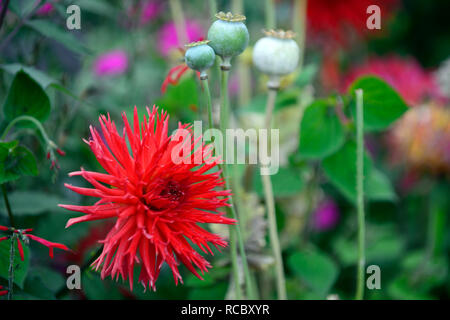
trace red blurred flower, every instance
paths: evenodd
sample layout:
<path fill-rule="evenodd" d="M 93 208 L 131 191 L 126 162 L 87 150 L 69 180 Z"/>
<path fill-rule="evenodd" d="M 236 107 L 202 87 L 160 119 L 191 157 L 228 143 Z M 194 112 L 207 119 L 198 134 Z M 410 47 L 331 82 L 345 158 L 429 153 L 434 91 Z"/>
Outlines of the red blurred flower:
<path fill-rule="evenodd" d="M 442 98 L 439 88 L 433 77 L 432 73 L 426 71 L 412 58 L 403 58 L 395 56 L 389 56 L 385 57 L 377 57 L 369 59 L 365 64 L 355 67 L 344 77 L 343 86 L 342 90 L 346 90 L 353 81 L 360 76 L 369 74 L 377 76 L 383 79 L 389 84 L 396 89 L 408 104 L 412 106 L 422 103 L 424 99 L 429 97 L 438 99 Z"/>
<path fill-rule="evenodd" d="M 0 286 L 0 296 L 3 296 L 8 294 L 8 290 L 3 290 L 4 287 L 1 285 Z"/>
<path fill-rule="evenodd" d="M 59 205 L 69 210 L 86 213 L 86 215 L 68 220 L 67 227 L 79 222 L 111 218 L 115 218 L 115 225 L 103 241 L 103 252 L 93 264 L 97 270 L 102 266 L 101 276 L 121 277 L 125 280 L 130 279 L 130 289 L 133 290 L 133 276 L 135 264 L 142 264 L 139 280 L 145 288 L 149 285 L 156 291 L 155 283 L 162 265 L 165 261 L 171 269 L 176 283 L 182 279 L 177 267 L 181 261 L 194 274 L 202 280 L 195 267 L 203 273 L 211 266 L 191 245 L 188 241 L 200 247 L 204 252 L 213 254 L 208 244 L 225 247 L 227 243 L 220 237 L 201 228 L 198 223 L 234 224 L 234 220 L 225 217 L 217 209 L 227 205 L 227 199 L 231 192 L 214 189 L 224 185 L 224 181 L 220 178 L 220 171 L 210 172 L 221 161 L 212 155 L 212 146 L 197 147 L 194 152 L 183 156 L 186 161 L 177 164 L 172 159 L 173 154 L 180 155 L 176 150 L 185 144 L 191 147 L 199 145 L 199 140 L 193 139 L 192 134 L 181 136 L 168 136 L 168 116 L 166 112 L 159 113 L 155 106 L 151 112 L 147 107 L 148 115 L 140 124 L 136 107 L 134 111 L 134 120 L 131 127 L 124 113 L 124 135 L 120 136 L 114 123 L 109 117 L 101 116 L 100 120 L 103 136 L 91 126 L 91 139 L 87 142 L 99 162 L 108 173 L 92 172 L 83 170 L 71 173 L 70 176 L 80 175 L 95 188 L 83 188 L 65 185 L 70 189 L 79 194 L 101 198 L 97 203 L 91 206 Z M 191 126 L 179 124 L 179 129 L 191 130 Z M 195 164 L 200 157 L 202 165 Z"/>
<path fill-rule="evenodd" d="M 68 261 L 81 265 L 85 261 L 86 255 L 89 251 L 97 246 L 100 240 L 104 238 L 108 234 L 110 230 L 115 224 L 111 221 L 105 221 L 107 222 L 97 225 L 90 228 L 87 235 L 80 239 L 75 248 L 73 252 L 68 253 L 67 257 Z"/>
<path fill-rule="evenodd" d="M 169 84 L 174 86 L 178 84 L 181 78 L 184 74 L 190 70 L 188 66 L 184 64 L 176 66 L 169 70 L 169 72 L 163 83 L 161 87 L 161 90 L 162 94 L 166 94 L 167 88 Z M 200 72 L 196 71 L 196 75 L 200 80 Z M 194 112 L 196 108 L 195 106 L 190 106 L 190 107 Z"/>
<path fill-rule="evenodd" d="M 185 74 L 189 69 L 188 65 L 182 64 L 184 65 L 179 65 L 174 67 L 170 69 L 168 74 L 163 83 L 161 87 L 161 92 L 164 94 L 167 90 L 167 88 L 169 84 L 173 85 L 177 85 L 179 81 L 183 74 Z"/>
<path fill-rule="evenodd" d="M 392 6 L 397 0 L 315 0 L 308 1 L 307 10 L 308 27 L 315 36 L 320 35 L 324 36 L 329 41 L 345 45 L 349 37 L 348 31 L 352 30 L 357 34 L 361 36 L 368 31 L 366 23 L 368 17 L 367 8 L 371 5 L 378 5 L 381 10 L 382 20 L 386 19 L 386 15 L 390 10 Z"/>
<path fill-rule="evenodd" d="M 24 254 L 22 244 L 20 240 L 26 240 L 30 239 L 40 243 L 45 246 L 49 248 L 49 255 L 52 259 L 54 256 L 53 252 L 54 248 L 58 248 L 64 250 L 70 250 L 64 245 L 59 243 L 55 243 L 48 241 L 44 239 L 28 233 L 34 229 L 21 229 L 9 228 L 4 226 L 0 226 L 0 231 L 9 231 L 19 235 L 17 239 L 17 244 L 19 253 L 23 262 L 24 258 Z M 0 238 L 0 242 L 9 238 L 11 236 L 5 236 Z"/>

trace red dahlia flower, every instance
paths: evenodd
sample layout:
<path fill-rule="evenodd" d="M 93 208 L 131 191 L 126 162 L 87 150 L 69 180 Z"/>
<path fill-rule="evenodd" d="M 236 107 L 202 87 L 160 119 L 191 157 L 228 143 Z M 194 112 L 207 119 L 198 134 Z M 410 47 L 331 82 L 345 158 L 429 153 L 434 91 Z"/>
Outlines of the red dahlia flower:
<path fill-rule="evenodd" d="M 123 113 L 124 126 L 123 135 L 119 135 L 115 123 L 108 117 L 100 116 L 102 135 L 95 129 L 91 127 L 91 139 L 87 142 L 99 162 L 108 173 L 91 172 L 83 170 L 71 173 L 70 176 L 80 175 L 95 188 L 83 188 L 67 185 L 65 186 L 79 194 L 101 198 L 93 206 L 59 205 L 69 210 L 86 213 L 86 215 L 68 220 L 67 227 L 79 222 L 111 218 L 115 218 L 115 225 L 102 242 L 104 246 L 101 254 L 93 264 L 97 270 L 102 266 L 101 277 L 130 278 L 130 289 L 133 289 L 133 271 L 135 264 L 142 264 L 139 280 L 146 289 L 147 283 L 153 290 L 162 265 L 165 261 L 171 269 L 176 283 L 182 280 L 178 267 L 180 261 L 195 275 L 201 279 L 195 267 L 203 273 L 211 266 L 190 244 L 195 244 L 204 252 L 214 254 L 208 244 L 224 247 L 228 244 L 220 237 L 201 228 L 198 223 L 234 224 L 234 220 L 224 217 L 218 208 L 228 206 L 227 202 L 230 191 L 215 189 L 225 184 L 218 171 L 212 172 L 220 160 L 212 155 L 212 145 L 206 146 L 193 139 L 190 126 L 179 124 L 179 129 L 188 130 L 189 134 L 181 137 L 177 135 L 168 136 L 168 116 L 166 112 L 159 113 L 156 107 L 151 111 L 147 108 L 149 118 L 140 123 L 136 107 L 134 111 L 134 119 L 132 127 Z M 177 148 L 185 145 L 198 147 L 188 155 L 181 155 Z M 187 160 L 180 163 L 172 160 L 173 154 Z M 202 159 L 200 165 L 198 159 Z"/>

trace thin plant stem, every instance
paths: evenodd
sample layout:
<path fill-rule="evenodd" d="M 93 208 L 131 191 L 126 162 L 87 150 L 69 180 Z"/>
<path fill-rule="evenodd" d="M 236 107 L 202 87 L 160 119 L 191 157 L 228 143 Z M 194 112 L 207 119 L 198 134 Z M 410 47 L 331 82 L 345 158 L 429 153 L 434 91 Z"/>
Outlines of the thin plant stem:
<path fill-rule="evenodd" d="M 186 25 L 184 17 L 183 11 L 180 0 L 169 0 L 170 8 L 172 17 L 175 25 L 176 33 L 179 44 L 186 44 L 188 41 L 186 31 Z"/>
<path fill-rule="evenodd" d="M 15 247 L 15 241 L 17 237 L 18 236 L 14 233 L 13 233 L 10 238 L 11 243 L 10 248 L 10 259 L 9 263 L 8 280 L 8 294 L 7 298 L 8 300 L 12 300 L 13 296 L 14 278 L 14 267 Z"/>
<path fill-rule="evenodd" d="M 296 34 L 298 42 L 300 49 L 300 55 L 299 59 L 298 68 L 300 71 L 303 65 L 305 48 L 306 30 L 306 22 L 307 0 L 294 0 L 294 6 L 292 20 L 292 25 L 293 29 Z"/>
<path fill-rule="evenodd" d="M 210 90 L 209 86 L 209 82 L 207 77 L 205 77 L 201 79 L 205 93 L 206 96 L 207 108 L 208 119 L 209 129 L 213 129 L 214 127 L 212 112 L 212 102 Z"/>
<path fill-rule="evenodd" d="M 356 140 L 357 146 L 356 163 L 357 173 L 356 177 L 357 195 L 358 234 L 358 255 L 357 278 L 356 300 L 362 300 L 364 297 L 364 278 L 365 256 L 365 224 L 364 201 L 364 162 L 363 158 L 364 150 L 363 113 L 363 90 L 359 89 L 355 91 L 356 95 Z"/>
<path fill-rule="evenodd" d="M 254 299 L 255 295 L 254 294 L 248 263 L 245 251 L 244 242 L 239 224 L 232 226 L 230 232 L 230 246 L 233 251 L 233 245 L 237 245 L 231 241 L 236 240 L 238 245 L 242 263 L 246 288 L 247 297 L 250 299 Z M 226 134 L 226 130 L 229 126 L 229 111 L 228 88 L 229 68 L 222 67 L 221 74 L 221 97 L 220 120 L 220 128 L 225 140 Z M 223 142 L 223 157 L 224 161 L 223 168 L 223 174 L 225 178 L 226 188 L 229 189 L 230 183 L 230 177 L 228 171 L 228 166 L 226 162 L 227 144 Z M 230 203 L 231 205 L 228 209 L 229 213 L 233 219 L 237 220 L 237 216 L 233 200 L 233 196 L 230 196 Z M 233 232 L 237 238 L 233 239 Z"/>
<path fill-rule="evenodd" d="M 4 200 L 8 215 L 10 222 L 11 227 L 15 227 L 14 219 L 10 204 L 8 197 L 6 188 L 5 184 L 1 184 L 1 187 Z"/>
<path fill-rule="evenodd" d="M 11 121 L 5 129 L 3 133 L 0 138 L 0 140 L 4 140 L 6 137 L 11 128 L 17 123 L 23 121 L 27 121 L 32 123 L 35 125 L 42 135 L 47 144 L 52 144 L 53 142 L 49 138 L 44 128 L 40 122 L 35 118 L 31 116 L 24 115 L 18 117 Z M 55 146 L 52 147 L 56 147 L 56 144 Z"/>
<path fill-rule="evenodd" d="M 2 9 L 0 13 L 0 31 L 3 25 L 7 10 L 10 1 L 8 0 L 6 0 L 3 5 L 2 8 Z"/>
<path fill-rule="evenodd" d="M 237 60 L 237 70 L 239 82 L 239 87 L 238 98 L 239 106 L 243 106 L 248 104 L 251 98 L 251 81 L 250 77 L 251 77 L 250 69 L 248 63 L 244 60 L 243 55 L 240 55 Z M 232 0 L 231 7 L 232 12 L 238 14 L 245 14 L 244 9 L 244 5 L 243 0 Z"/>
<path fill-rule="evenodd" d="M 211 21 L 214 19 L 215 15 L 217 12 L 217 5 L 216 0 L 209 0 L 209 5 L 210 17 Z"/>
<path fill-rule="evenodd" d="M 279 238 L 277 228 L 274 195 L 270 175 L 266 174 L 261 174 L 262 181 L 264 192 L 267 211 L 269 228 L 269 234 L 271 247 L 274 255 L 276 272 L 277 291 L 278 299 L 281 300 L 286 300 L 287 298 L 286 288 L 283 263 Z M 267 102 L 265 121 L 265 127 L 269 135 L 271 127 L 271 122 L 277 94 L 277 89 L 269 88 Z"/>
<path fill-rule="evenodd" d="M 274 2 L 274 0 L 265 0 L 265 19 L 266 27 L 268 30 L 273 29 L 275 29 L 276 25 L 276 8 Z"/>

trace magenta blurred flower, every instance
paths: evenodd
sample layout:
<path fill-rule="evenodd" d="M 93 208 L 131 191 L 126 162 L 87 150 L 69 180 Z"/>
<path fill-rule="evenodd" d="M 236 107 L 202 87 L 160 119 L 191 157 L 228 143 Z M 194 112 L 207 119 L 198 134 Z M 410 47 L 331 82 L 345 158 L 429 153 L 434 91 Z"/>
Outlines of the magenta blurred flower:
<path fill-rule="evenodd" d="M 96 75 L 100 77 L 103 76 L 111 76 L 123 74 L 127 70 L 128 66 L 128 57 L 125 51 L 121 50 L 114 50 L 105 53 L 99 56 L 94 63 L 93 70 Z"/>
<path fill-rule="evenodd" d="M 161 4 L 159 1 L 151 0 L 146 0 L 142 5 L 140 19 L 140 24 L 143 25 L 147 24 L 149 22 L 157 16 L 161 11 Z"/>
<path fill-rule="evenodd" d="M 44 3 L 36 12 L 36 14 L 40 16 L 47 15 L 50 13 L 54 10 L 54 7 L 52 3 Z"/>
<path fill-rule="evenodd" d="M 331 199 L 326 199 L 319 204 L 315 211 L 313 215 L 313 225 L 314 229 L 321 231 L 325 231 L 331 229 L 336 225 L 338 221 L 340 216 L 338 208 L 334 201 Z"/>
<path fill-rule="evenodd" d="M 167 23 L 160 29 L 158 37 L 158 48 L 162 55 L 167 56 L 171 50 L 184 47 L 184 43 L 180 43 L 177 35 L 175 26 L 176 25 L 172 22 Z M 191 20 L 186 21 L 186 33 L 188 42 L 197 41 L 203 39 L 204 33 L 202 28 L 198 22 Z"/>
<path fill-rule="evenodd" d="M 421 103 L 424 99 L 429 98 L 441 99 L 442 95 L 432 73 L 428 72 L 421 67 L 418 62 L 411 58 L 403 58 L 395 56 L 389 56 L 385 57 L 377 57 L 369 59 L 364 65 L 358 66 L 352 69 L 344 79 L 344 90 L 346 90 L 353 81 L 360 76 L 371 74 L 380 77 L 397 90 L 407 103 L 413 106 Z"/>

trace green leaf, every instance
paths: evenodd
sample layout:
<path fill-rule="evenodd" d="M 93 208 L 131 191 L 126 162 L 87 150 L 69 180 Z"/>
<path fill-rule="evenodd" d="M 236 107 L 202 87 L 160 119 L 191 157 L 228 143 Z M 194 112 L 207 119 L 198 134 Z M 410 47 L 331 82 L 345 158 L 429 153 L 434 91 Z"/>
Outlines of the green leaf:
<path fill-rule="evenodd" d="M 193 120 L 196 114 L 195 110 L 199 105 L 198 88 L 195 80 L 191 77 L 182 80 L 176 85 L 169 85 L 165 94 L 159 99 L 154 104 L 161 106 L 170 113 L 177 112 L 189 117 Z"/>
<path fill-rule="evenodd" d="M 45 73 L 35 68 L 16 63 L 11 64 L 6 64 L 0 65 L 0 68 L 9 73 L 15 76 L 20 70 L 26 73 L 34 80 L 45 90 L 50 87 L 68 95 L 76 100 L 81 101 L 80 98 L 73 93 L 69 90 L 64 87 L 56 80 L 52 78 Z"/>
<path fill-rule="evenodd" d="M 366 193 L 368 198 L 372 200 L 385 201 L 397 201 L 397 196 L 390 181 L 386 175 L 381 171 L 375 168 L 372 168 L 370 175 L 369 175 L 365 184 L 366 186 Z"/>
<path fill-rule="evenodd" d="M 366 250 L 366 260 L 368 264 L 379 264 L 382 262 L 395 260 L 401 255 L 405 247 L 404 241 L 397 234 L 395 230 L 378 228 L 373 228 L 369 225 L 367 229 L 368 231 Z M 343 265 L 346 266 L 357 264 L 357 246 L 356 242 L 346 238 L 339 238 L 333 245 L 333 249 Z"/>
<path fill-rule="evenodd" d="M 0 65 L 0 68 L 9 73 L 13 75 L 15 75 L 20 71 L 22 71 L 26 73 L 41 86 L 44 90 L 48 88 L 51 84 L 56 83 L 57 83 L 57 81 L 50 77 L 48 75 L 41 71 L 32 67 L 21 65 L 23 64 L 16 63 L 12 63 L 14 64 L 6 64 Z"/>
<path fill-rule="evenodd" d="M 10 1 L 9 6 L 8 8 L 13 12 L 18 15 L 18 16 L 23 17 L 27 15 L 35 8 L 37 4 L 35 0 L 13 0 L 15 1 Z"/>
<path fill-rule="evenodd" d="M 26 148 L 22 146 L 18 146 L 18 141 L 13 141 L 11 142 L 0 142 L 0 183 L 4 183 L 6 182 L 15 180 L 25 175 L 29 175 L 34 176 L 38 174 L 38 172 L 35 158 L 31 151 Z"/>
<path fill-rule="evenodd" d="M 46 20 L 36 20 L 38 19 L 26 22 L 26 25 L 37 31 L 46 37 L 55 40 L 63 45 L 68 49 L 76 53 L 81 54 L 86 54 L 90 51 L 75 37 L 67 30 L 60 29 L 52 23 Z"/>
<path fill-rule="evenodd" d="M 323 253 L 315 250 L 314 251 L 300 252 L 295 253 L 288 258 L 288 265 L 310 288 L 323 295 L 324 295 L 329 291 L 336 280 L 338 275 L 338 268 L 334 261 Z"/>
<path fill-rule="evenodd" d="M 24 261 L 21 260 L 19 252 L 17 247 L 17 243 L 15 243 L 14 267 L 14 283 L 21 288 L 23 288 L 24 283 L 29 267 L 29 247 L 22 242 L 22 246 L 24 251 Z M 0 242 L 0 277 L 4 279 L 8 280 L 10 255 L 11 241 L 10 239 Z"/>
<path fill-rule="evenodd" d="M 3 109 L 5 120 L 10 121 L 21 115 L 28 115 L 33 117 L 40 121 L 45 121 L 49 116 L 51 109 L 50 100 L 43 88 L 25 72 L 19 71 L 14 78 L 10 88 L 5 102 L 3 106 Z"/>
<path fill-rule="evenodd" d="M 328 156 L 337 151 L 344 144 L 344 130 L 338 118 L 325 100 L 317 100 L 307 107 L 302 118 L 301 125 L 300 135 L 299 154 L 301 158 L 318 159 Z"/>
<path fill-rule="evenodd" d="M 107 1 L 103 0 L 98 0 L 94 1 L 90 0 L 79 0 L 76 4 L 80 6 L 81 9 L 82 7 L 84 12 L 85 11 L 97 14 L 102 16 L 106 16 L 111 18 L 115 18 L 117 16 L 118 10 L 112 5 Z"/>
<path fill-rule="evenodd" d="M 9 194 L 9 199 L 11 206 L 12 210 L 15 215 L 36 215 L 51 211 L 59 210 L 57 205 L 63 201 L 58 197 L 47 193 L 36 191 L 17 191 Z M 0 208 L 5 209 L 3 201 Z"/>
<path fill-rule="evenodd" d="M 324 171 L 330 182 L 350 200 L 356 203 L 356 145 L 353 141 L 349 141 L 337 152 L 323 160 L 322 165 Z M 365 177 L 369 176 L 372 166 L 371 160 L 365 152 L 364 157 L 364 175 Z"/>
<path fill-rule="evenodd" d="M 302 87 L 312 82 L 317 73 L 318 69 L 318 65 L 316 64 L 309 64 L 304 67 L 303 68 L 300 74 L 295 81 L 295 85 Z"/>
<path fill-rule="evenodd" d="M 303 186 L 303 182 L 298 172 L 292 168 L 286 167 L 287 168 L 280 167 L 277 174 L 271 176 L 271 179 L 273 187 L 274 197 L 287 197 L 292 196 L 296 194 L 302 190 Z M 260 196 L 264 195 L 261 176 L 257 170 L 253 176 L 253 185 L 255 192 Z"/>
<path fill-rule="evenodd" d="M 364 130 L 382 130 L 387 128 L 394 122 L 401 117 L 408 108 L 406 104 L 399 94 L 390 86 L 385 81 L 373 76 L 365 76 L 357 79 L 349 88 L 349 93 L 353 95 L 356 89 L 363 89 L 364 115 Z M 355 109 L 355 99 L 353 99 L 352 106 L 353 112 Z"/>

